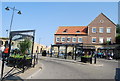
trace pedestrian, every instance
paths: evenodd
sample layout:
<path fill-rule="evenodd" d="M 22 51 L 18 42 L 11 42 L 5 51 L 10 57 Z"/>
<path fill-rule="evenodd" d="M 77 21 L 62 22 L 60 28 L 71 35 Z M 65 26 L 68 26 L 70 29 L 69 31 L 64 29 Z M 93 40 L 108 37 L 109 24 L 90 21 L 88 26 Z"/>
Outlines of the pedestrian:
<path fill-rule="evenodd" d="M 3 52 L 5 48 L 5 46 L 3 45 L 0 46 L 0 51 L 2 51 Z"/>
<path fill-rule="evenodd" d="M 7 45 L 2 54 L 3 59 L 4 58 L 5 58 L 9 56 L 8 52 L 9 54 L 9 47 Z"/>
<path fill-rule="evenodd" d="M 2 54 L 5 48 L 5 46 L 4 45 L 0 45 L 0 57 L 2 57 Z"/>
<path fill-rule="evenodd" d="M 111 56 L 113 60 L 114 53 L 112 51 Z"/>

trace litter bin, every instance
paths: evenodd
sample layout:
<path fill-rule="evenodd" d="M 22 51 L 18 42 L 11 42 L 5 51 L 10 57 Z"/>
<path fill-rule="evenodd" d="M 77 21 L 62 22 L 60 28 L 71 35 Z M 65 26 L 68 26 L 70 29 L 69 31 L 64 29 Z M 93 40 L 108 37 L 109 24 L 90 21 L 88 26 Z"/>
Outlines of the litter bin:
<path fill-rule="evenodd" d="M 43 50 L 42 55 L 42 56 L 46 56 L 46 50 Z"/>

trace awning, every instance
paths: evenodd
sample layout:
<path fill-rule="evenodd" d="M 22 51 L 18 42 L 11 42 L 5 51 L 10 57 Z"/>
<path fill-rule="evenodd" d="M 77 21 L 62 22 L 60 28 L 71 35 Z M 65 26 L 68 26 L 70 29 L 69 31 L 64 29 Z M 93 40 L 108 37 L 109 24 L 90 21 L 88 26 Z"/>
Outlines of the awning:
<path fill-rule="evenodd" d="M 77 47 L 77 48 L 82 49 L 95 49 L 95 46 L 85 46 L 81 47 Z"/>
<path fill-rule="evenodd" d="M 104 50 L 115 49 L 115 47 L 101 47 L 97 49 L 101 50 L 99 49 L 103 50 L 102 49 Z"/>

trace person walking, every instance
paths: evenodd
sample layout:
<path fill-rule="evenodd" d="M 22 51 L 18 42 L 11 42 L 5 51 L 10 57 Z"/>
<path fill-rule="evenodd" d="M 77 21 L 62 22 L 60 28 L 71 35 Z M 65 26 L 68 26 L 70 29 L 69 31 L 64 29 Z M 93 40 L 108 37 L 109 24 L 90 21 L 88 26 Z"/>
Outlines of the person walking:
<path fill-rule="evenodd" d="M 3 52 L 2 57 L 5 58 L 9 56 L 8 52 L 9 54 L 9 47 L 7 45 Z"/>
<path fill-rule="evenodd" d="M 2 57 L 2 54 L 5 48 L 5 46 L 4 45 L 0 45 L 0 57 Z"/>

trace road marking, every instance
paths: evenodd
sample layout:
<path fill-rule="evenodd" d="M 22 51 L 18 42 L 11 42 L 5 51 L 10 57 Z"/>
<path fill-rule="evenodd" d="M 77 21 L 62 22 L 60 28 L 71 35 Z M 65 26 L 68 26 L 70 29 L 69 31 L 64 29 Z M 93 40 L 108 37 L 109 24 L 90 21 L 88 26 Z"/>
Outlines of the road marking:
<path fill-rule="evenodd" d="M 103 64 L 95 64 L 92 66 L 101 66 L 102 68 Z"/>
<path fill-rule="evenodd" d="M 42 69 L 42 67 L 39 67 L 39 70 L 34 73 L 25 79 L 32 79 L 32 77 L 36 75 L 37 73 L 38 75 L 38 71 L 39 73 Z M 41 64 L 42 66 L 44 65 L 42 64 Z"/>

